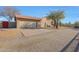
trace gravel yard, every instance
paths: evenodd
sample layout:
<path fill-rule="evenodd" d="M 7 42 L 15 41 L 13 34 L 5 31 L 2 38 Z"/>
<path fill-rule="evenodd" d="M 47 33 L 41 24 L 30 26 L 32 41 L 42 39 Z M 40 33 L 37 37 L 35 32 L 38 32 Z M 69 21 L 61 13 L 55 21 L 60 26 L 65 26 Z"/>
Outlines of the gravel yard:
<path fill-rule="evenodd" d="M 9 29 L 5 30 L 0 30 L 0 51 L 11 51 L 11 52 L 15 51 L 20 52 L 25 52 L 23 51 L 28 52 L 55 52 L 60 51 L 73 37 L 78 33 L 78 29 L 77 31 L 72 29 L 57 29 L 59 30 L 55 29 Z"/>

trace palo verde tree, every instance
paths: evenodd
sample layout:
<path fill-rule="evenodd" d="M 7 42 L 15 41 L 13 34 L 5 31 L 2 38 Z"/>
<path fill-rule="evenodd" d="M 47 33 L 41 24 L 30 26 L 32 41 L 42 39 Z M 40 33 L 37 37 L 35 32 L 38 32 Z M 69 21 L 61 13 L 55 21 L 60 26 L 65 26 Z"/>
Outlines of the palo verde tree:
<path fill-rule="evenodd" d="M 59 21 L 65 17 L 64 15 L 64 11 L 58 10 L 54 11 L 52 11 L 48 14 L 47 18 L 50 20 L 51 19 L 54 23 L 54 27 L 57 28 L 58 28 L 59 22 Z"/>
<path fill-rule="evenodd" d="M 20 14 L 20 11 L 17 9 L 13 7 L 8 6 L 10 7 L 7 6 L 0 9 L 0 16 L 2 16 L 6 18 L 9 22 L 16 16 L 14 15 Z"/>

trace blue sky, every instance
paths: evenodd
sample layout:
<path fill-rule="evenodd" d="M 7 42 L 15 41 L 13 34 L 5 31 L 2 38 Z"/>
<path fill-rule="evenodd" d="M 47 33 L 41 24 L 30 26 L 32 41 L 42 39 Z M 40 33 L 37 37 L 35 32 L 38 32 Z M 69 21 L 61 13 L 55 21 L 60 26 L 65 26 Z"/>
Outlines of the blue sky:
<path fill-rule="evenodd" d="M 41 18 L 45 16 L 50 12 L 48 11 L 60 10 L 64 10 L 65 14 L 65 19 L 62 21 L 66 23 L 68 22 L 72 22 L 72 23 L 76 21 L 79 21 L 79 6 L 13 6 L 22 12 L 21 13 L 21 14 L 26 16 L 30 16 L 37 17 Z M 0 20 L 5 20 L 7 19 L 0 18 Z M 1 9 L 3 6 L 0 6 Z"/>

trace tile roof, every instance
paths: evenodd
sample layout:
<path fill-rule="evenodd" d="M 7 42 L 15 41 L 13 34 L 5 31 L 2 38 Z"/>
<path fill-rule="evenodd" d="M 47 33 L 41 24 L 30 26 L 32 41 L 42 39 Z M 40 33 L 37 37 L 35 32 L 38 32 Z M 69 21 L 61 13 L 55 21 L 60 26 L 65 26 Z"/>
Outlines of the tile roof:
<path fill-rule="evenodd" d="M 34 20 L 40 21 L 42 19 L 40 18 L 32 17 L 30 16 L 26 16 L 16 15 L 16 18 L 21 18 L 25 19 Z"/>

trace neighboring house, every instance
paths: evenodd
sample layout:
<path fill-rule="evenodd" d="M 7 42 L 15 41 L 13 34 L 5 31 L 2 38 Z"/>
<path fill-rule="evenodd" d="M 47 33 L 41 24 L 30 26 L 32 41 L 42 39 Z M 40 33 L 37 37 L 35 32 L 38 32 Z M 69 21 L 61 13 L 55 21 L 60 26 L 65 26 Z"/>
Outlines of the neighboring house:
<path fill-rule="evenodd" d="M 16 28 L 16 23 L 14 22 L 2 21 L 0 23 L 0 28 Z"/>

